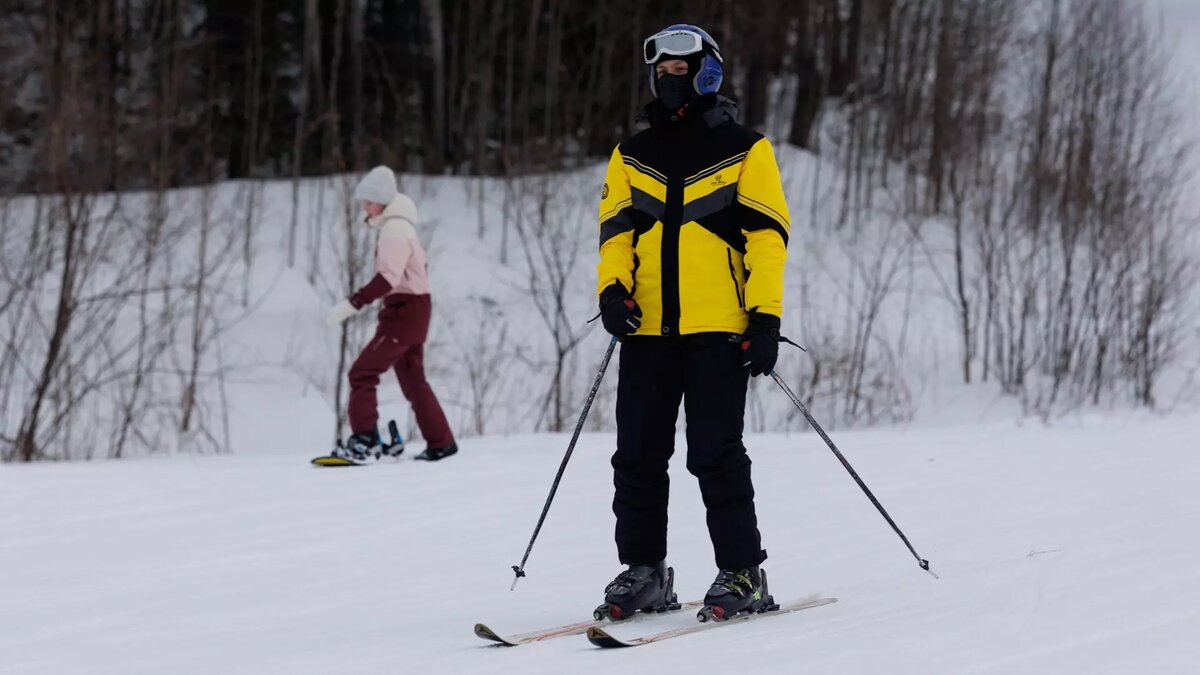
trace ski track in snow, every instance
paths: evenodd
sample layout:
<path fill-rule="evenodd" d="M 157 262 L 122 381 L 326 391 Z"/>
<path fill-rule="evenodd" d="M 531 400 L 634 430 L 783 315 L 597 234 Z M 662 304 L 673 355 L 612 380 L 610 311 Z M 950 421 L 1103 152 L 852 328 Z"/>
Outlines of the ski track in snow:
<path fill-rule="evenodd" d="M 834 439 L 941 579 L 926 576 L 815 434 L 751 436 L 760 518 L 774 593 L 782 602 L 819 594 L 839 597 L 834 605 L 629 650 L 599 651 L 580 635 L 511 649 L 491 647 L 470 632 L 479 620 L 506 634 L 586 619 L 618 567 L 612 542 L 610 435 L 583 436 L 519 586 L 510 593 L 511 565 L 519 561 L 568 438 L 548 435 L 469 439 L 459 456 L 438 464 L 407 462 L 366 468 L 314 469 L 300 454 L 170 458 L 0 467 L 0 673 L 508 673 L 675 672 L 698 666 L 714 672 L 958 674 L 1033 673 L 1195 673 L 1200 664 L 1200 563 L 1197 435 L 1200 417 L 1125 414 L 1079 416 L 1048 426 L 1032 423 L 834 433 Z M 681 601 L 700 597 L 715 572 L 695 480 L 685 471 L 683 438 L 673 465 L 670 548 Z M 655 632 L 695 620 L 685 612 L 611 631 L 618 636 Z"/>

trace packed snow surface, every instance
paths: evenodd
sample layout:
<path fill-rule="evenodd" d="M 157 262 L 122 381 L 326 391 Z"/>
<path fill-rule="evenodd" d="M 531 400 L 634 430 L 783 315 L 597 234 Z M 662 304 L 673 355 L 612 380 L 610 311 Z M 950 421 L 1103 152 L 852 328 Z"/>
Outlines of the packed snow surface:
<path fill-rule="evenodd" d="M 583 435 L 520 585 L 510 593 L 511 565 L 518 563 L 569 438 L 555 434 L 464 439 L 460 455 L 439 463 L 400 462 L 364 468 L 310 468 L 308 452 L 280 446 L 277 454 L 160 457 L 124 461 L 0 466 L 0 673 L 454 673 L 727 672 L 909 674 L 1026 673 L 1194 673 L 1200 671 L 1200 458 L 1196 451 L 1200 417 L 1124 413 L 1073 417 L 1048 425 L 1032 422 L 834 432 L 840 447 L 941 579 L 925 574 L 815 434 L 749 436 L 772 590 L 781 602 L 820 594 L 840 598 L 832 605 L 629 650 L 600 651 L 579 635 L 510 649 L 490 646 L 471 634 L 477 620 L 507 634 L 581 620 L 600 602 L 604 585 L 619 570 L 612 541 L 610 434 Z M 672 469 L 670 555 L 681 600 L 700 598 L 715 572 L 698 490 L 684 467 L 682 437 Z M 683 612 L 612 630 L 619 637 L 685 624 L 695 618 Z"/>

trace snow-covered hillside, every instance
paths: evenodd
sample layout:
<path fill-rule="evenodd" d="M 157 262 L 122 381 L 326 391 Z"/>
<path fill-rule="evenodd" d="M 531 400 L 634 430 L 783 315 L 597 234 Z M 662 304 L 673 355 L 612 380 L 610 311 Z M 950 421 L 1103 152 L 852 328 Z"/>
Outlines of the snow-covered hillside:
<path fill-rule="evenodd" d="M 586 618 L 616 570 L 609 505 L 611 434 L 584 435 L 520 585 L 508 588 L 567 439 L 553 435 L 475 439 L 454 459 L 435 464 L 409 462 L 358 469 L 313 469 L 294 453 L 0 467 L 0 673 L 7 675 L 173 673 L 487 673 L 736 672 L 888 675 L 1195 673 L 1200 658 L 1200 547 L 1194 528 L 1200 514 L 1200 464 L 1194 441 L 1200 418 L 1128 414 L 1074 418 L 1052 426 L 991 424 L 925 430 L 845 432 L 833 437 L 940 577 L 924 574 L 815 435 L 751 435 L 761 523 L 774 593 L 782 600 L 821 594 L 839 597 L 835 605 L 620 652 L 599 652 L 578 636 L 511 649 L 491 647 L 471 635 L 476 620 L 510 633 Z M 673 464 L 670 548 L 681 598 L 698 598 L 714 573 L 698 491 L 680 456 Z M 612 631 L 619 635 L 689 623 L 693 617 L 679 614 Z"/>
<path fill-rule="evenodd" d="M 347 203 L 355 176 L 337 176 L 300 182 L 239 182 L 164 193 L 159 207 L 153 194 L 102 195 L 87 204 L 102 239 L 79 284 L 83 307 L 106 310 L 77 317 L 72 331 L 71 367 L 98 381 L 74 396 L 87 397 L 62 428 L 40 420 L 42 452 L 49 458 L 74 459 L 187 450 L 252 453 L 283 445 L 306 454 L 327 448 L 345 400 L 344 371 L 375 329 L 373 310 L 351 320 L 344 347 L 341 330 L 324 325 L 326 309 L 351 291 L 345 260 L 352 259 L 357 284 L 369 278 L 371 237 Z M 571 427 L 608 337 L 589 319 L 595 314 L 596 200 L 602 166 L 514 181 L 404 176 L 401 184 L 421 208 L 420 235 L 428 251 L 435 310 L 424 362 L 459 437 Z M 953 355 L 958 345 L 952 306 L 928 271 L 927 256 L 884 217 L 838 232 L 820 224 L 835 222 L 840 188 L 829 162 L 793 148 L 778 151 L 796 224 L 788 267 L 784 333 L 810 347 L 808 356 L 786 348 L 778 370 L 794 382 L 804 381 L 812 410 L 829 426 L 906 421 L 923 408 L 939 410 L 963 400 Z M 17 438 L 39 371 L 12 358 L 26 347 L 36 362 L 49 339 L 59 283 L 52 271 L 38 266 L 31 274 L 27 302 L 0 315 L 0 333 L 13 341 L 1 366 L 13 376 L 0 387 L 0 438 Z M 748 423 L 751 431 L 803 429 L 782 399 L 757 383 L 752 390 Z M 547 323 L 565 325 L 579 344 L 565 357 L 561 424 L 555 425 L 549 400 L 557 352 Z M 973 419 L 986 410 L 1020 414 L 992 385 L 970 391 L 961 413 Z M 145 273 L 128 274 L 127 258 L 141 256 L 142 226 L 153 208 L 163 215 Z M 384 418 L 396 417 L 409 435 L 408 408 L 392 378 L 384 378 L 380 391 Z M 33 229 L 9 228 L 0 259 L 22 270 Z M 194 364 L 197 374 L 193 431 L 179 435 L 181 390 Z M 34 222 L 52 203 L 23 197 L 6 204 L 8 223 Z M 202 233 L 209 238 L 203 295 L 193 293 Z M 872 284 L 880 267 L 897 270 L 882 293 Z M 600 411 L 612 406 L 615 379 L 600 391 Z M 589 429 L 612 430 L 611 415 L 596 414 Z M 561 288 L 564 317 L 546 316 Z M 102 307 L 91 299 L 145 297 Z M 545 273 L 548 266 L 561 266 L 561 286 Z M 88 322 L 110 325 L 104 334 L 88 331 Z M 136 432 L 120 433 L 113 426 L 124 419 Z M 866 332 L 862 321 L 871 310 L 879 315 Z M 128 375 L 136 366 L 146 370 L 141 380 Z M 102 347 L 79 348 L 95 338 Z M 936 246 L 944 228 L 928 238 Z M 135 447 L 119 449 L 116 437 Z"/>
<path fill-rule="evenodd" d="M 10 280 L 0 307 L 0 452 L 17 457 L 14 440 L 32 435 L 38 459 L 88 459 L 185 451 L 251 453 L 286 447 L 305 457 L 330 445 L 346 399 L 345 371 L 374 329 L 373 311 L 350 320 L 348 334 L 324 324 L 326 309 L 368 278 L 372 243 L 351 197 L 356 175 L 339 175 L 298 181 L 239 181 L 167 192 L 0 200 L 0 259 Z M 1200 244 L 1183 226 L 1200 205 L 1186 205 L 1155 257 L 1131 245 L 1123 251 L 1086 251 L 1013 237 L 997 250 L 991 205 L 965 215 L 966 253 L 956 257 L 954 218 L 923 214 L 907 203 L 919 186 L 872 188 L 847 179 L 839 144 L 841 113 L 831 107 L 823 125 L 823 155 L 776 144 L 792 220 L 782 332 L 810 348 L 806 355 L 785 346 L 778 367 L 828 428 L 971 422 L 1150 404 L 1158 411 L 1195 407 L 1200 358 L 1200 298 L 1186 282 Z M 401 186 L 420 206 L 419 235 L 428 250 L 434 309 L 425 366 L 459 438 L 571 428 L 608 337 L 591 319 L 595 308 L 596 207 L 603 166 L 513 179 L 401 176 Z M 64 350 L 52 354 L 65 238 L 59 234 L 71 217 L 79 221 L 85 259 L 73 278 L 75 315 L 63 338 Z M 803 431 L 806 425 L 766 381 L 753 383 L 746 423 L 751 432 Z M 384 419 L 396 417 L 410 438 L 416 431 L 394 379 L 385 376 L 380 391 Z M 601 389 L 589 431 L 612 431 L 613 377 Z M 560 345 L 571 344 L 560 367 L 555 358 Z M 31 414 L 39 389 L 47 403 Z M 964 384 L 964 361 L 970 361 L 970 384 Z"/>

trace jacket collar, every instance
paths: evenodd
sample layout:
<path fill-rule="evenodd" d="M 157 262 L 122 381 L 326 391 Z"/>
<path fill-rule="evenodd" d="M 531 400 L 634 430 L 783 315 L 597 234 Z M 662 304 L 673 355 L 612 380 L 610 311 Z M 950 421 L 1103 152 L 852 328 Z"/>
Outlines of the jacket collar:
<path fill-rule="evenodd" d="M 401 219 L 406 220 L 415 225 L 414 219 L 410 213 L 406 201 L 402 199 L 398 196 L 391 201 L 377 217 L 367 217 L 365 221 L 368 227 L 375 229 L 381 228 L 389 221 L 393 219 Z"/>
<path fill-rule="evenodd" d="M 645 114 L 652 128 L 660 129 L 679 128 L 713 128 L 728 121 L 737 122 L 737 104 L 729 98 L 715 94 L 700 97 L 681 110 L 676 111 L 668 110 L 657 98 L 645 106 Z"/>

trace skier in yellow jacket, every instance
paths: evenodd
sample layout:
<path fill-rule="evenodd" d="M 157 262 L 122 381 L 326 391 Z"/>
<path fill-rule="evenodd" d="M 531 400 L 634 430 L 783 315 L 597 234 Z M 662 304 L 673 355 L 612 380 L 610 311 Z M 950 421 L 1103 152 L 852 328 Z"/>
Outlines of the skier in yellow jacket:
<path fill-rule="evenodd" d="M 597 611 L 618 619 L 640 610 L 660 609 L 673 605 L 673 571 L 666 566 L 667 543 L 668 462 L 674 451 L 675 427 L 681 400 L 687 420 L 688 470 L 699 479 L 718 574 L 704 601 L 719 618 L 762 609 L 770 602 L 760 564 L 765 558 L 754 508 L 751 463 L 741 439 L 748 378 L 772 372 L 777 357 L 790 220 L 771 143 L 760 134 L 736 123 L 734 103 L 717 94 L 722 78 L 722 58 L 715 40 L 696 26 L 676 24 L 645 40 L 645 58 L 653 100 L 646 108 L 651 127 L 622 142 L 612 154 L 601 196 L 598 294 L 604 328 L 621 339 L 617 409 L 617 449 L 613 457 L 617 548 L 620 562 L 628 566 L 606 589 L 605 603 Z"/>

